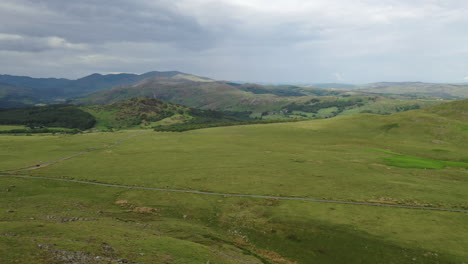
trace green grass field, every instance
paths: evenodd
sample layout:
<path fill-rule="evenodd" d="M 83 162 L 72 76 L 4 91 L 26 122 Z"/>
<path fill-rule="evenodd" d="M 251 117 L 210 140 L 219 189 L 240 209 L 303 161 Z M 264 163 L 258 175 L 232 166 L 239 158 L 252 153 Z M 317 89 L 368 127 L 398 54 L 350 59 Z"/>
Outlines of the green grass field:
<path fill-rule="evenodd" d="M 0 254 L 5 263 L 67 263 L 65 257 L 79 259 L 84 263 L 118 263 L 119 258 L 134 263 L 466 263 L 468 259 L 468 214 L 464 213 L 302 201 L 232 197 L 118 188 L 48 180 L 0 177 L 0 221 Z M 113 147 L 99 149 L 44 168 L 18 173 L 55 178 L 65 178 L 135 186 L 195 190 L 226 193 L 267 195 L 350 201 L 358 201 L 462 209 L 468 208 L 468 172 L 465 166 L 468 161 L 466 122 L 463 115 L 466 103 L 456 106 L 449 105 L 386 116 L 366 114 L 300 122 L 211 128 L 178 133 L 160 132 L 147 132 L 131 138 Z M 107 145 L 138 131 L 52 136 L 0 136 L 1 170 L 16 169 L 51 160 L 95 146 Z"/>

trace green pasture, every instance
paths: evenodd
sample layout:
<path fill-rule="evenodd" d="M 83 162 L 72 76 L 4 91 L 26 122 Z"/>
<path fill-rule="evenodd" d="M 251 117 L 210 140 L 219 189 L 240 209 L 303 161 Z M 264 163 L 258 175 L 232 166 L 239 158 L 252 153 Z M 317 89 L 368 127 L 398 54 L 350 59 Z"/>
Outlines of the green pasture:
<path fill-rule="evenodd" d="M 419 168 L 401 168 L 388 163 L 389 154 L 369 150 L 373 148 L 384 149 L 424 159 L 443 160 L 449 162 L 461 162 L 468 157 L 464 144 L 464 134 L 460 133 L 458 142 L 441 141 L 446 137 L 431 134 L 430 127 L 419 127 L 421 134 L 414 129 L 412 122 L 402 122 L 398 128 L 387 129 L 389 118 L 375 115 L 361 115 L 357 117 L 347 117 L 291 123 L 226 127 L 196 130 L 182 133 L 154 132 L 143 134 L 111 149 L 98 150 L 31 173 L 41 176 L 70 178 L 140 186 L 202 190 L 217 192 L 321 198 L 345 200 L 374 200 L 389 199 L 397 203 L 414 204 L 444 204 L 455 207 L 467 206 L 468 197 L 466 177 L 468 173 L 465 168 L 449 167 L 434 170 L 426 170 Z M 402 140 L 403 130 L 414 130 Z M 432 151 L 437 147 L 448 151 Z"/>
<path fill-rule="evenodd" d="M 130 131 L 121 131 L 113 133 L 92 133 L 72 135 L 53 135 L 49 134 L 28 136 L 24 134 L 14 135 L 0 134 L 0 171 L 11 170 L 34 166 L 34 165 L 51 161 L 91 148 L 98 147 L 102 147 L 113 143 L 135 132 Z"/>
<path fill-rule="evenodd" d="M 431 263 L 465 263 L 468 259 L 468 217 L 466 213 L 283 200 L 218 196 L 108 187 L 49 180 L 0 177 L 0 256 L 4 263 L 67 263 L 60 259 L 61 254 L 91 258 L 97 263 L 107 263 L 123 259 L 136 263 Z M 138 134 L 117 145 L 96 150 L 41 169 L 18 173 L 55 178 L 66 178 L 134 186 L 195 190 L 226 193 L 268 195 L 464 209 L 468 208 L 468 171 L 465 166 L 468 161 L 466 123 L 464 116 L 452 113 L 465 109 L 442 106 L 425 110 L 410 111 L 388 116 L 365 114 L 296 122 L 209 128 L 178 133 L 126 131 L 69 135 L 0 136 L 1 170 L 11 170 L 49 161 L 93 147 L 105 146 L 131 135 Z M 96 261 L 96 256 L 108 258 Z"/>

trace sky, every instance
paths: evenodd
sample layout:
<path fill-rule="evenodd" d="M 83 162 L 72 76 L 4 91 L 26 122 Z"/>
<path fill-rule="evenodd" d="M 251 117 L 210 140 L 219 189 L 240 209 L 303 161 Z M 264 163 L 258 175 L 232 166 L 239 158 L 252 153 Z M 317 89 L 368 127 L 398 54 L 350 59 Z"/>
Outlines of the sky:
<path fill-rule="evenodd" d="M 76 0 L 0 0 L 0 74 L 24 75 L 36 77 L 53 77 L 78 78 L 95 72 L 102 73 L 163 71 L 176 70 L 221 80 L 281 83 L 320 83 L 324 82 L 365 83 L 385 81 L 468 82 L 468 1 L 463 0 L 216 0 Z"/>

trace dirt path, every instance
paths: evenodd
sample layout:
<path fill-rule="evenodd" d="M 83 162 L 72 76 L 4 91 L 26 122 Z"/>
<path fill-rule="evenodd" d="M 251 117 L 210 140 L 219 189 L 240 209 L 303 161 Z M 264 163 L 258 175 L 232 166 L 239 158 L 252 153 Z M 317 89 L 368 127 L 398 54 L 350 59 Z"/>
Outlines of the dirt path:
<path fill-rule="evenodd" d="M 468 210 L 444 208 L 430 207 L 416 206 L 392 204 L 361 202 L 343 201 L 331 200 L 315 199 L 294 197 L 274 196 L 257 195 L 247 194 L 236 194 L 220 193 L 190 190 L 170 189 L 160 188 L 144 187 L 110 184 L 93 182 L 77 180 L 68 179 L 52 178 L 36 176 L 22 175 L 0 175 L 0 177 L 30 178 L 34 179 L 51 180 L 95 185 L 113 187 L 132 189 L 151 190 L 158 191 L 173 192 L 197 194 L 205 195 L 209 195 L 229 197 L 239 197 L 258 198 L 267 199 L 290 200 L 304 201 L 325 203 L 344 204 L 357 205 L 374 206 L 387 207 L 400 208 L 424 210 L 444 211 L 453 212 L 457 212 L 468 213 Z"/>
<path fill-rule="evenodd" d="M 119 140 L 109 145 L 107 145 L 100 147 L 96 147 L 84 150 L 74 154 L 58 159 L 48 162 L 40 164 L 35 165 L 30 167 L 14 170 L 0 171 L 0 173 L 12 173 L 26 171 L 38 169 L 46 167 L 57 163 L 66 160 L 70 159 L 74 157 L 88 153 L 95 150 L 113 147 L 117 145 L 118 145 L 124 141 L 143 133 L 148 133 L 146 132 L 141 132 L 139 133 L 130 135 Z"/>

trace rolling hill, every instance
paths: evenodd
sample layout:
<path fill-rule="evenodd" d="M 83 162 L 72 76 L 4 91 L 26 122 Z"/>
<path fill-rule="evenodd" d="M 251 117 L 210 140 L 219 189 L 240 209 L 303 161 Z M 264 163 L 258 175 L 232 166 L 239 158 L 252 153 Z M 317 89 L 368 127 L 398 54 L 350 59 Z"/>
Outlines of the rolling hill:
<path fill-rule="evenodd" d="M 123 86 L 97 92 L 75 100 L 75 104 L 102 104 L 120 101 L 135 97 L 148 97 L 161 99 L 173 103 L 203 109 L 211 109 L 223 111 L 252 111 L 251 117 L 268 119 L 326 117 L 364 112 L 387 114 L 413 109 L 422 108 L 442 102 L 431 98 L 423 100 L 409 96 L 382 96 L 368 95 L 358 92 L 354 92 L 320 89 L 311 87 L 291 85 L 274 85 L 240 84 L 230 82 L 214 81 L 207 82 L 195 81 L 188 79 L 182 80 L 172 77 L 152 77 L 130 86 Z"/>
<path fill-rule="evenodd" d="M 80 104 L 100 104 L 119 101 L 135 97 L 150 97 L 165 100 L 177 104 L 204 109 L 231 110 L 243 111 L 255 109 L 270 109 L 276 106 L 285 104 L 289 100 L 278 97 L 272 94 L 265 94 L 257 95 L 250 92 L 244 91 L 237 86 L 229 83 L 217 81 L 195 81 L 177 78 L 177 76 L 164 78 L 158 77 L 148 78 L 132 86 L 116 87 L 112 89 L 98 92 L 77 100 L 74 102 Z"/>
<path fill-rule="evenodd" d="M 160 127 L 179 124 L 195 125 L 198 124 L 217 124 L 229 122 L 239 122 L 249 120 L 248 113 L 230 113 L 211 110 L 204 110 L 187 107 L 166 102 L 158 99 L 150 98 L 135 97 L 130 99 L 108 104 L 100 105 L 88 105 L 79 107 L 75 105 L 67 104 L 56 104 L 41 106 L 30 106 L 19 108 L 8 108 L 0 109 L 0 125 L 14 125 L 23 126 L 10 130 L 7 129 L 1 133 L 39 133 L 54 132 L 58 130 L 48 130 L 48 128 L 70 128 L 84 130 L 92 128 L 107 131 L 115 129 L 142 128 L 147 128 Z"/>
<path fill-rule="evenodd" d="M 110 74 L 106 75 L 94 74 L 75 80 L 48 78 L 35 78 L 4 75 L 0 75 L 0 81 L 9 82 L 0 87 L 0 108 L 17 107 L 42 103 L 62 103 L 71 101 L 76 104 L 82 105 L 97 104 L 107 104 L 138 97 L 145 97 L 159 99 L 175 104 L 202 109 L 209 109 L 223 111 L 251 112 L 250 118 L 273 119 L 296 118 L 326 118 L 339 115 L 346 115 L 364 112 L 368 113 L 387 114 L 425 107 L 441 103 L 437 98 L 429 97 L 423 92 L 418 95 L 414 95 L 408 90 L 406 95 L 379 95 L 373 90 L 378 90 L 383 93 L 387 90 L 396 87 L 419 86 L 425 86 L 421 83 L 382 83 L 370 85 L 368 90 L 350 90 L 324 89 L 299 85 L 263 85 L 246 83 L 242 84 L 223 81 L 218 81 L 203 77 L 182 73 L 177 71 L 161 72 L 154 71 L 143 74 Z M 432 95 L 446 96 L 438 92 L 432 91 Z"/>
<path fill-rule="evenodd" d="M 89 113 L 95 117 L 97 121 L 96 128 L 101 129 L 109 129 L 136 128 L 151 128 L 155 126 L 161 126 L 190 123 L 190 124 L 209 123 L 216 123 L 238 121 L 243 120 L 239 114 L 235 116 L 230 114 L 211 110 L 200 110 L 170 103 L 159 99 L 140 97 L 135 97 L 130 99 L 103 105 L 92 105 L 82 106 L 81 109 Z"/>
<path fill-rule="evenodd" d="M 468 98 L 468 85 L 466 84 L 435 83 L 411 82 L 382 82 L 378 83 L 374 83 L 363 86 L 359 91 L 371 93 L 388 94 L 396 94 L 419 95 L 424 95 L 436 97 L 447 98 Z"/>

